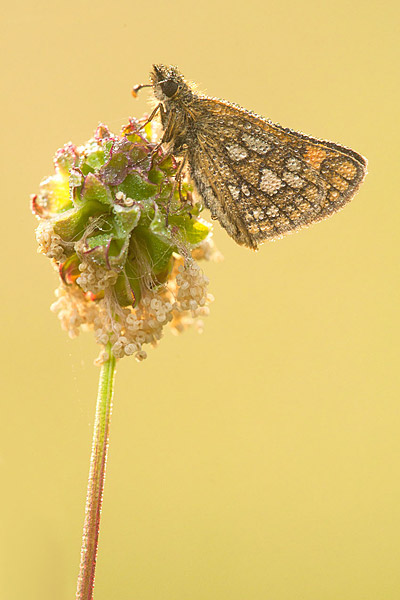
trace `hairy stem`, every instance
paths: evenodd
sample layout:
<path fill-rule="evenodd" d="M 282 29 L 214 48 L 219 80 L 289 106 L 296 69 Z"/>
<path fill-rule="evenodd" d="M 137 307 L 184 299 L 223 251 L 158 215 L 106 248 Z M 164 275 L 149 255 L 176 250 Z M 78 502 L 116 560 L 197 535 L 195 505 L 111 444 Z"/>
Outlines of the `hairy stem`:
<path fill-rule="evenodd" d="M 103 363 L 100 374 L 91 455 L 82 541 L 80 567 L 76 595 L 76 600 L 92 600 L 93 592 L 101 511 L 107 456 L 115 371 L 116 360 L 111 351 L 111 346 L 109 343 L 106 349 L 109 357 L 107 361 Z"/>

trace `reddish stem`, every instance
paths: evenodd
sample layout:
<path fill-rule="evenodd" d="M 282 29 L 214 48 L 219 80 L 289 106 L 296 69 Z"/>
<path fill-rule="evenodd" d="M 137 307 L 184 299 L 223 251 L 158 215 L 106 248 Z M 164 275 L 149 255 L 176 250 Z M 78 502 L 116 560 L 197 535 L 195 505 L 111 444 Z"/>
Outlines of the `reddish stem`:
<path fill-rule="evenodd" d="M 95 418 L 87 493 L 81 552 L 80 568 L 77 585 L 76 600 L 92 600 L 94 584 L 100 521 L 107 457 L 112 404 L 115 369 L 115 358 L 112 354 L 110 346 L 107 347 L 109 358 L 102 366 L 100 375 Z"/>

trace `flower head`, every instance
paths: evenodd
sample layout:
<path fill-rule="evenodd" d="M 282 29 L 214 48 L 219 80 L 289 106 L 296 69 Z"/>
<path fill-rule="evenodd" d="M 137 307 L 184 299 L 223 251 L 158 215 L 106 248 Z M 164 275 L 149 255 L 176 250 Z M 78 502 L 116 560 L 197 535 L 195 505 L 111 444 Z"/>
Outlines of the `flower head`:
<path fill-rule="evenodd" d="M 56 291 L 57 299 L 52 308 L 71 337 L 75 337 L 83 327 L 94 330 L 96 341 L 104 346 L 111 342 L 113 354 L 118 358 L 134 354 L 139 361 L 146 357 L 145 344 L 157 344 L 162 335 L 164 326 L 169 322 L 174 331 L 181 331 L 199 317 L 208 314 L 208 305 L 212 298 L 207 292 L 208 280 L 197 264 L 198 259 L 218 256 L 211 238 L 211 225 L 199 217 L 203 206 L 194 200 L 190 186 L 186 179 L 178 177 L 178 165 L 173 155 L 166 155 L 155 142 L 151 125 L 141 128 L 139 122 L 131 119 L 120 135 L 114 135 L 103 124 L 98 127 L 92 139 L 78 148 L 69 142 L 54 157 L 55 174 L 42 181 L 38 194 L 32 197 L 32 210 L 39 220 L 37 235 L 40 251 L 51 259 L 60 276 L 60 285 Z M 105 359 L 104 352 L 100 356 L 100 362 Z"/>

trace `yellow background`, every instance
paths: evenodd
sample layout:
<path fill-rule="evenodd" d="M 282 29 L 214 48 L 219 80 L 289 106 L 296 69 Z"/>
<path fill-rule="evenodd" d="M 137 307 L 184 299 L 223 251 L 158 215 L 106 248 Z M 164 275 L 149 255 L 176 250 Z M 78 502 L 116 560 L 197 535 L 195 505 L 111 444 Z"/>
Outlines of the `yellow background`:
<path fill-rule="evenodd" d="M 53 152 L 68 140 L 83 144 L 101 120 L 117 131 L 130 115 L 140 117 L 147 108 L 147 90 L 135 101 L 129 96 L 132 84 L 146 81 L 152 62 L 174 63 L 206 93 L 234 101 L 286 126 L 350 146 L 369 158 L 369 176 L 354 201 L 331 219 L 278 242 L 265 244 L 257 254 L 237 246 L 217 224 L 214 237 L 226 260 L 221 264 L 204 264 L 215 300 L 202 337 L 191 331 L 178 338 L 168 334 L 142 365 L 127 357 L 118 366 L 95 593 L 96 600 L 397 600 L 400 596 L 400 454 L 398 230 L 399 224 L 399 1 L 280 1 L 268 2 L 183 1 L 39 2 L 9 2 L 2 9 L 1 59 L 2 233 L 1 253 L 2 307 L 0 458 L 0 598 L 6 600 L 65 600 L 74 598 L 98 372 L 92 363 L 98 349 L 89 333 L 71 342 L 49 310 L 57 280 L 49 261 L 36 253 L 35 220 L 29 213 L 29 194 L 37 191 L 40 178 L 51 173 Z"/>

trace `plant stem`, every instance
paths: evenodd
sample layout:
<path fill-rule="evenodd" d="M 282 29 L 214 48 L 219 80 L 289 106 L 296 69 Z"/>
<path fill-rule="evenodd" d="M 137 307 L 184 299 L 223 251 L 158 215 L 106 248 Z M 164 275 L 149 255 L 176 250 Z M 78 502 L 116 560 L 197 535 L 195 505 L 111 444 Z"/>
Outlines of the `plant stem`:
<path fill-rule="evenodd" d="M 116 360 L 111 351 L 111 345 L 108 344 L 106 350 L 109 357 L 102 365 L 100 374 L 92 446 L 83 531 L 81 553 L 80 567 L 77 585 L 76 600 L 92 600 L 93 593 L 100 521 L 103 492 L 105 476 L 111 415 Z"/>

